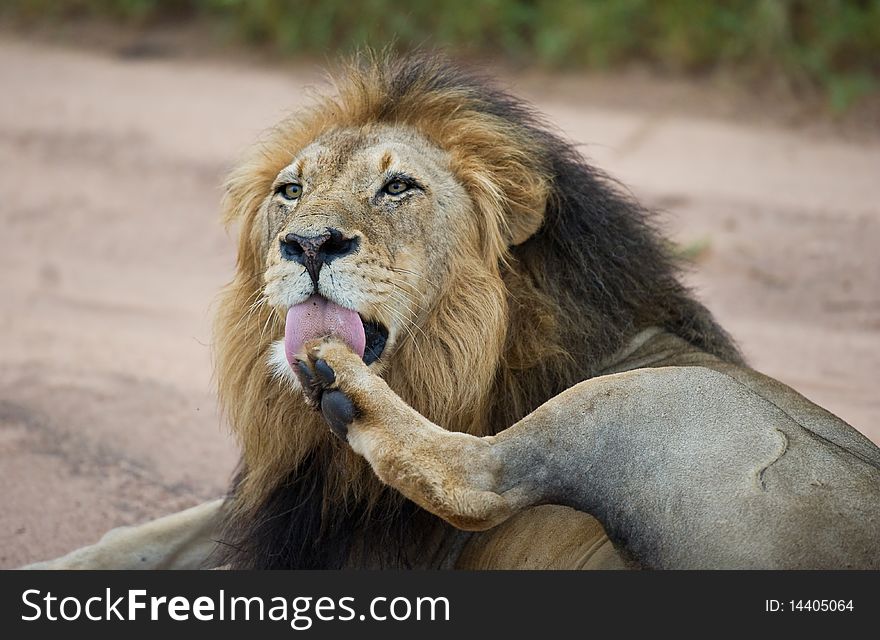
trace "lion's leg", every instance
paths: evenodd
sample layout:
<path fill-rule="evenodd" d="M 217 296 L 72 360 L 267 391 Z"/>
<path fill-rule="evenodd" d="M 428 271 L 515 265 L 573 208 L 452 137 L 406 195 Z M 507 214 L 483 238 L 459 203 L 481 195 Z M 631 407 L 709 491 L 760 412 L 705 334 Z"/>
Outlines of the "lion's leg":
<path fill-rule="evenodd" d="M 216 547 L 215 541 L 220 527 L 223 499 L 218 499 L 158 519 L 138 526 L 116 528 L 106 533 L 96 544 L 77 549 L 60 558 L 28 565 L 24 569 L 193 569 L 208 568 L 204 565 Z"/>
<path fill-rule="evenodd" d="M 327 340 L 309 349 L 309 366 L 301 365 L 301 377 L 333 430 L 369 461 L 379 477 L 421 506 L 461 528 L 477 530 L 495 526 L 526 507 L 544 503 L 563 504 L 596 516 L 614 540 L 625 542 L 626 550 L 642 565 L 657 567 L 880 567 L 880 540 L 875 531 L 880 519 L 880 466 L 860 453 L 829 441 L 829 434 L 852 429 L 830 415 L 821 435 L 757 390 L 725 374 L 702 367 L 672 367 L 636 370 L 586 381 L 564 392 L 497 436 L 482 439 L 441 429 L 410 408 L 341 343 Z M 793 392 L 808 413 L 814 406 Z"/>
<path fill-rule="evenodd" d="M 343 343 L 325 339 L 308 350 L 309 363 L 300 362 L 298 374 L 313 404 L 321 409 L 334 433 L 348 442 L 356 452 L 365 457 L 381 480 L 400 491 L 419 505 L 462 529 L 481 530 L 497 525 L 521 509 L 537 502 L 537 498 L 514 487 L 509 491 L 502 491 L 503 460 L 499 459 L 493 446 L 485 439 L 445 430 L 418 413 L 404 402 Z"/>

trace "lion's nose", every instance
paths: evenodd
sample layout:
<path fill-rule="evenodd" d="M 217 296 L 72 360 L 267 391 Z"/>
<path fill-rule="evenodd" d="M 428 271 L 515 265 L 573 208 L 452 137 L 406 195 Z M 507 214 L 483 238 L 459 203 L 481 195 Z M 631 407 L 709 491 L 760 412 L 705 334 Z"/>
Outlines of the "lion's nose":
<path fill-rule="evenodd" d="M 317 291 L 319 273 L 324 264 L 328 264 L 338 258 L 354 253 L 358 247 L 358 239 L 354 237 L 346 237 L 339 229 L 327 228 L 323 234 L 311 236 L 303 236 L 293 233 L 288 233 L 280 242 L 280 250 L 282 258 L 302 264 L 308 272 Z"/>

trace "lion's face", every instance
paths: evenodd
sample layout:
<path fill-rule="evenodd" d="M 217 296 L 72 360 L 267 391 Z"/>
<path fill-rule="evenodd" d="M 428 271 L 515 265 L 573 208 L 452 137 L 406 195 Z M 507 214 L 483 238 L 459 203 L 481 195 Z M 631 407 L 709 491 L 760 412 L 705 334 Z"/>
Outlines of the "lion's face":
<path fill-rule="evenodd" d="M 423 326 L 438 296 L 449 287 L 452 266 L 462 258 L 479 254 L 479 239 L 471 199 L 452 173 L 449 156 L 410 128 L 375 124 L 369 127 L 335 129 L 323 135 L 298 152 L 276 176 L 265 202 L 266 239 L 264 296 L 267 303 L 287 322 L 285 337 L 274 342 L 269 360 L 276 373 L 297 385 L 291 369 L 303 341 L 325 332 L 336 332 L 359 351 L 361 338 L 364 361 L 381 370 L 386 368 L 397 346 L 425 331 Z M 312 309 L 319 304 L 323 310 L 315 319 Z"/>

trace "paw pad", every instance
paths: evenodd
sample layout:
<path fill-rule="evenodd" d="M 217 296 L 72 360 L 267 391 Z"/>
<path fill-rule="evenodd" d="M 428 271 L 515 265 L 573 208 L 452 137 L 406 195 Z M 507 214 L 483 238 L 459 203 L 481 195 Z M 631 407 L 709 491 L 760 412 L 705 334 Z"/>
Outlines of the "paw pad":
<path fill-rule="evenodd" d="M 344 441 L 347 441 L 347 436 L 348 426 L 356 417 L 356 409 L 354 404 L 348 396 L 341 391 L 335 389 L 324 392 L 321 401 L 321 410 L 325 419 L 328 423 L 332 432 Z"/>

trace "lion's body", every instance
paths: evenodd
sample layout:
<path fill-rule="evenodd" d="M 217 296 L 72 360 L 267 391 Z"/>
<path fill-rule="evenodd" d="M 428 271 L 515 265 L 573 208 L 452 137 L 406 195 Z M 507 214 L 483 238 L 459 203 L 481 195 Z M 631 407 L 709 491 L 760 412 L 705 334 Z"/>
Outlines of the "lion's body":
<path fill-rule="evenodd" d="M 791 434 L 802 428 L 844 450 L 842 466 L 867 460 L 850 487 L 855 497 L 841 508 L 847 517 L 860 512 L 869 520 L 877 516 L 876 449 L 849 427 L 785 388 L 747 369 L 726 333 L 680 283 L 675 263 L 645 212 L 544 126 L 528 107 L 476 77 L 424 56 L 406 60 L 380 59 L 353 66 L 337 85 L 338 93 L 279 125 L 229 179 L 226 219 L 241 224 L 237 274 L 220 299 L 215 342 L 220 401 L 243 449 L 242 465 L 228 500 L 196 518 L 225 542 L 209 562 L 242 568 L 441 567 L 607 568 L 635 564 L 650 566 L 712 566 L 786 566 L 786 562 L 735 526 L 736 538 L 699 547 L 680 539 L 720 517 L 710 498 L 728 486 L 710 482 L 712 464 L 748 483 L 759 461 L 713 451 L 714 463 L 695 466 L 694 486 L 666 476 L 713 441 L 727 443 L 732 453 L 767 442 L 768 403 L 787 402 Z M 583 421 L 578 399 L 608 385 L 652 389 L 657 397 L 609 400 L 597 416 L 597 430 L 614 422 L 614 412 L 652 404 L 628 429 L 676 429 L 681 439 L 667 458 L 655 452 L 662 442 L 636 439 L 615 468 L 630 470 L 601 501 L 575 486 L 561 496 L 548 488 L 565 482 L 548 476 L 545 490 L 530 484 L 547 459 L 523 470 L 534 454 L 517 449 L 517 460 L 491 454 L 513 442 L 544 448 Z M 331 346 L 312 346 L 309 355 L 285 356 L 285 312 L 315 294 L 325 297 L 387 328 L 387 345 L 370 367 Z M 314 273 L 285 254 L 285 240 L 330 233 L 331 227 L 357 249 Z M 754 513 L 789 515 L 792 494 L 783 492 L 778 504 L 760 495 L 771 475 L 726 504 L 749 531 L 755 528 L 745 504 L 756 504 Z M 731 394 L 731 380 L 754 389 L 703 425 L 694 398 L 666 397 L 658 380 L 677 390 L 695 384 L 698 397 L 720 402 Z M 654 509 L 667 491 L 681 501 L 689 487 L 701 498 L 685 531 L 666 524 Z M 817 564 L 832 565 L 841 557 L 866 566 L 864 524 L 840 527 L 855 542 Z M 337 414 L 322 404 L 322 395 L 339 389 L 353 409 L 335 438 L 327 428 Z M 592 423 L 579 428 L 566 449 L 590 461 Z M 324 357 L 336 372 L 336 381 L 318 381 L 297 365 Z M 414 185 L 398 198 L 378 188 L 401 174 Z M 608 469 L 591 463 L 575 476 L 587 486 Z M 821 449 L 816 460 L 824 484 L 834 474 Z M 191 542 L 183 535 L 168 544 L 169 558 Z M 278 189 L 292 183 L 303 194 L 288 202 Z M 802 482 L 806 457 L 790 471 Z M 597 514 L 617 545 L 613 548 L 600 523 L 586 512 Z M 184 516 L 170 528 L 196 527 Z M 730 431 L 738 420 L 743 425 L 740 441 Z M 631 500 L 640 485 L 648 501 Z M 509 474 L 522 484 L 502 487 Z M 560 454 L 574 471 L 581 463 Z M 564 417 L 548 426 L 547 414 Z"/>

